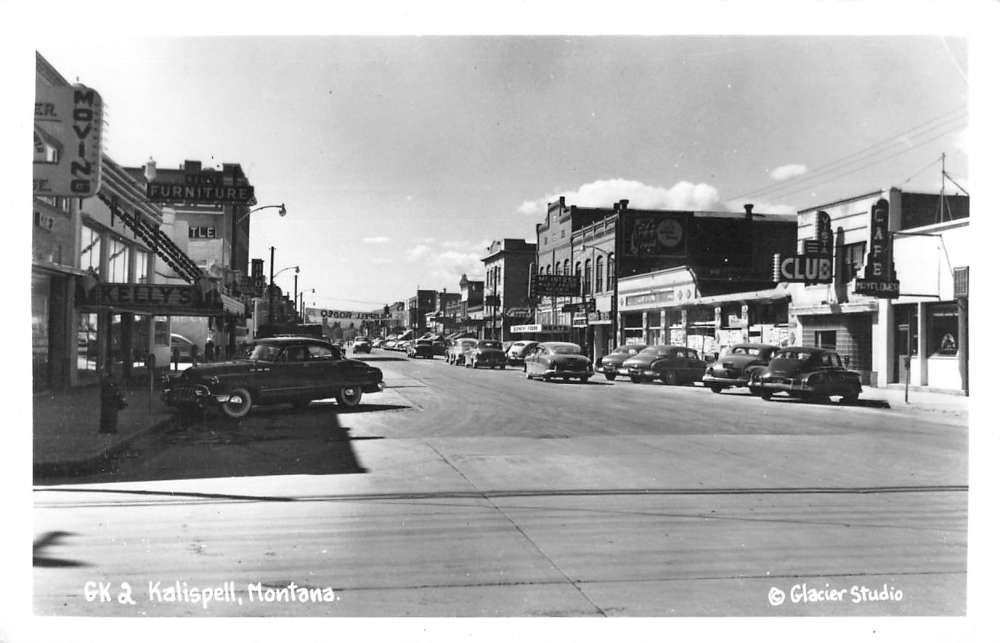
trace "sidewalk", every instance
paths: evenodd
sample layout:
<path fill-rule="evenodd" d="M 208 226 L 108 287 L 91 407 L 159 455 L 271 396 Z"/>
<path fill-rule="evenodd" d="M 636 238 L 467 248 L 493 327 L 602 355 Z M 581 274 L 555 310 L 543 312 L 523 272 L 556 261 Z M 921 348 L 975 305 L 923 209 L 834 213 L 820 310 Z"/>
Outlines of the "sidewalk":
<path fill-rule="evenodd" d="M 162 426 L 171 420 L 172 414 L 159 398 L 159 388 L 154 389 L 151 401 L 147 384 L 131 386 L 121 390 L 129 406 L 119 411 L 117 433 L 100 434 L 100 386 L 94 385 L 77 387 L 66 391 L 41 393 L 33 396 L 33 456 L 35 476 L 83 475 L 98 470 L 110 456 L 126 448 L 129 443 L 141 435 Z"/>
<path fill-rule="evenodd" d="M 880 388 L 864 386 L 860 398 L 860 403 L 882 401 L 887 402 L 892 409 L 909 409 L 960 417 L 968 421 L 969 397 L 962 394 L 947 392 L 921 387 L 910 386 L 908 395 L 903 385 L 892 384 L 885 388 Z"/>

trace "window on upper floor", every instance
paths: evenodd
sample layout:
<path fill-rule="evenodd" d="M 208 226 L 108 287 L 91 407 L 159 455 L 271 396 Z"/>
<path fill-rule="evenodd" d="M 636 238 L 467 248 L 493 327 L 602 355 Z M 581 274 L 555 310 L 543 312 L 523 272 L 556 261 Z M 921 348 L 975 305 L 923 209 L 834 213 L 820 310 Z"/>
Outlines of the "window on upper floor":
<path fill-rule="evenodd" d="M 101 234 L 96 230 L 84 224 L 81 228 L 80 262 L 79 267 L 84 270 L 91 268 L 95 271 L 99 271 L 100 267 L 101 241 Z"/>
<path fill-rule="evenodd" d="M 604 291 L 604 278 L 603 272 L 604 268 L 603 257 L 599 256 L 596 260 L 595 285 L 595 292 L 599 293 Z"/>
<path fill-rule="evenodd" d="M 864 262 L 866 247 L 866 242 L 862 241 L 857 243 L 843 245 L 837 247 L 838 262 L 838 268 L 837 283 L 846 283 L 852 280 L 861 274 Z"/>

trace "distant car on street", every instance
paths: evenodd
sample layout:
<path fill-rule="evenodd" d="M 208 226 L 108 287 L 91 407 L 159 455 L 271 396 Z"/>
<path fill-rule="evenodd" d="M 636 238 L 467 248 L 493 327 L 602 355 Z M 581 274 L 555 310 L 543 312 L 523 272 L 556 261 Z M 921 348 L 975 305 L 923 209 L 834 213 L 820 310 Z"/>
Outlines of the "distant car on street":
<path fill-rule="evenodd" d="M 449 347 L 446 356 L 446 362 L 452 365 L 460 366 L 465 364 L 466 356 L 467 352 L 473 349 L 479 341 L 475 338 L 470 338 L 466 337 L 454 339 Z"/>
<path fill-rule="evenodd" d="M 291 403 L 297 407 L 305 407 L 313 400 L 335 397 L 340 406 L 355 407 L 360 403 L 363 394 L 381 391 L 384 387 L 382 370 L 357 360 L 345 359 L 340 348 L 326 341 L 301 337 L 258 339 L 248 359 L 239 359 L 229 362 L 211 363 L 192 367 L 165 382 L 161 398 L 168 406 L 181 409 L 202 408 L 217 408 L 231 418 L 242 418 L 249 414 L 253 406 L 259 404 Z"/>
<path fill-rule="evenodd" d="M 354 353 L 371 353 L 372 347 L 371 341 L 366 337 L 358 337 L 353 340 L 351 351 Z"/>
<path fill-rule="evenodd" d="M 433 359 L 434 355 L 434 347 L 433 340 L 422 338 L 416 340 L 407 347 L 407 356 L 413 358 L 424 358 Z"/>
<path fill-rule="evenodd" d="M 842 402 L 856 401 L 862 390 L 860 373 L 846 369 L 839 354 L 834 350 L 806 347 L 789 347 L 778 350 L 765 369 L 755 372 L 749 383 L 750 391 L 768 401 L 775 393 L 783 393 L 791 397 L 814 402 L 827 402 L 830 396 L 840 396 Z"/>
<path fill-rule="evenodd" d="M 734 345 L 714 362 L 708 365 L 701 381 L 715 393 L 720 393 L 723 389 L 733 387 L 745 387 L 749 385 L 751 375 L 756 371 L 763 370 L 777 351 L 781 349 L 777 346 L 768 344 L 750 343 Z"/>
<path fill-rule="evenodd" d="M 652 345 L 632 357 L 625 360 L 623 366 L 632 382 L 637 383 L 648 381 L 659 380 L 668 385 L 689 384 L 700 380 L 708 364 L 698 356 L 697 351 L 682 346 L 662 345 Z"/>
<path fill-rule="evenodd" d="M 594 373 L 590 360 L 582 354 L 582 349 L 578 344 L 567 342 L 542 342 L 530 348 L 524 357 L 524 371 L 528 379 L 538 378 L 548 381 L 557 378 L 567 381 L 571 379 L 578 379 L 582 383 L 586 383 Z"/>
<path fill-rule="evenodd" d="M 507 363 L 513 366 L 523 365 L 524 361 L 524 354 L 526 350 L 538 344 L 538 341 L 524 340 L 519 340 L 511 343 L 507 348 L 506 353 Z"/>
<path fill-rule="evenodd" d="M 627 359 L 633 357 L 646 348 L 647 344 L 629 344 L 616 347 L 612 352 L 607 355 L 598 358 L 597 363 L 596 370 L 602 372 L 607 380 L 615 380 L 618 375 L 628 376 L 627 369 L 623 367 L 623 362 Z"/>
<path fill-rule="evenodd" d="M 503 352 L 501 341 L 493 340 L 484 340 L 477 341 L 474 347 L 467 352 L 465 362 L 466 367 L 475 369 L 481 366 L 487 366 L 492 369 L 498 367 L 502 369 L 506 367 L 506 358 Z"/>

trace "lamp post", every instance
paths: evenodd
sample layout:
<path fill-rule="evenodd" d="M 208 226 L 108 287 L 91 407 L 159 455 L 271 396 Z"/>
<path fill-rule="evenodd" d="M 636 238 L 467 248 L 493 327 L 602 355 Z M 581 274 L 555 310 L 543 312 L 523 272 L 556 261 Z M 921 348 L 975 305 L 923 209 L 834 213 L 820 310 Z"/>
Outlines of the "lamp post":
<path fill-rule="evenodd" d="M 279 208 L 279 216 L 284 217 L 287 213 L 284 202 L 283 204 L 259 206 L 250 210 L 236 220 L 235 225 L 238 225 L 248 218 L 251 213 L 270 208 Z"/>

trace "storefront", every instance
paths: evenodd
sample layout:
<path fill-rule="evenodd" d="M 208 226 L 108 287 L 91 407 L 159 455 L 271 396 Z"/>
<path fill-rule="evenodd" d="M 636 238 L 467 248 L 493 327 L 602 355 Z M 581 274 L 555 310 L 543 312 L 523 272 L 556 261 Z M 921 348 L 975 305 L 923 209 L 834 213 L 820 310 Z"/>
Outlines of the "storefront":
<path fill-rule="evenodd" d="M 619 323 L 622 330 L 622 344 L 663 344 L 683 346 L 694 349 L 705 355 L 717 355 L 733 344 L 751 342 L 785 345 L 789 343 L 788 305 L 790 294 L 787 287 L 703 296 L 698 285 L 695 272 L 686 266 L 621 279 L 619 283 Z"/>

